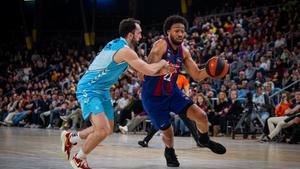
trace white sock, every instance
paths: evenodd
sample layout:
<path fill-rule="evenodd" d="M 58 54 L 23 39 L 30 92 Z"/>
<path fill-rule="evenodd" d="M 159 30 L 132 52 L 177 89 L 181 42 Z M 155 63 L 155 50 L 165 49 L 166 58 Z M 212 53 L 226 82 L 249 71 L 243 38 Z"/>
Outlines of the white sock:
<path fill-rule="evenodd" d="M 74 144 L 80 141 L 81 141 L 81 139 L 79 135 L 79 132 L 74 132 L 76 133 L 72 133 L 70 138 L 70 142 Z"/>
<path fill-rule="evenodd" d="M 77 154 L 76 157 L 80 159 L 86 159 L 87 158 L 87 154 L 86 154 L 82 151 L 82 147 Z"/>

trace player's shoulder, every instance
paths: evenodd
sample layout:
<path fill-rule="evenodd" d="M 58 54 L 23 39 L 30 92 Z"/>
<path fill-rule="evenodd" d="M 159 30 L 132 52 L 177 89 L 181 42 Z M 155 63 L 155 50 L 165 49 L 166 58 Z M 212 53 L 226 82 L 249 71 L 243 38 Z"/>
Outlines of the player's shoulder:
<path fill-rule="evenodd" d="M 129 56 L 136 55 L 136 52 L 134 50 L 127 46 L 124 46 L 124 47 L 117 51 L 116 55 L 122 55 L 126 56 L 131 55 Z"/>
<path fill-rule="evenodd" d="M 189 54 L 189 49 L 185 46 L 182 44 L 181 47 L 183 51 L 184 52 L 188 52 Z"/>
<path fill-rule="evenodd" d="M 157 41 L 155 41 L 153 45 L 167 45 L 167 43 L 165 39 L 163 38 L 158 39 Z"/>
<path fill-rule="evenodd" d="M 189 49 L 183 45 L 181 45 L 183 56 L 185 58 L 190 56 L 191 55 Z"/>
<path fill-rule="evenodd" d="M 158 47 L 162 47 L 166 48 L 167 47 L 167 43 L 165 39 L 162 38 L 158 40 L 153 43 L 153 47 L 158 46 Z"/>
<path fill-rule="evenodd" d="M 167 47 L 167 43 L 165 39 L 160 39 L 158 40 L 153 43 L 152 49 L 153 49 L 161 51 L 166 51 Z"/>
<path fill-rule="evenodd" d="M 107 43 L 103 50 L 118 50 L 122 48 L 127 46 L 127 43 L 125 39 L 121 38 L 118 38 L 114 39 Z"/>

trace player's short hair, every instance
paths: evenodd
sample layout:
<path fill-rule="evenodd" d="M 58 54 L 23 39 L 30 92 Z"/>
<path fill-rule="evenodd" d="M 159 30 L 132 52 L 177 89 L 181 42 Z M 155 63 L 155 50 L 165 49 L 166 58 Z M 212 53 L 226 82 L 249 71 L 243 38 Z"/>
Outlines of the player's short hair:
<path fill-rule="evenodd" d="M 182 24 L 185 26 L 185 30 L 189 29 L 188 28 L 188 22 L 184 17 L 177 15 L 172 15 L 167 18 L 166 19 L 164 22 L 163 29 L 165 35 L 167 35 L 167 31 L 170 30 L 173 24 L 181 23 Z"/>
<path fill-rule="evenodd" d="M 126 18 L 128 19 L 124 19 L 120 22 L 119 27 L 119 34 L 120 36 L 125 38 L 126 37 L 128 33 L 133 32 L 136 28 L 136 24 L 140 24 L 140 21 L 138 20 L 133 19 L 135 18 Z"/>

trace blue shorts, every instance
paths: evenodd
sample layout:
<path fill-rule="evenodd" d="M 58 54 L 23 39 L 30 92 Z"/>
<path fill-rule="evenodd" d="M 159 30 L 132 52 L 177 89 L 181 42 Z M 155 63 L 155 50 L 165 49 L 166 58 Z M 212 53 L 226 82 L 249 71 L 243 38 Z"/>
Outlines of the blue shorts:
<path fill-rule="evenodd" d="M 84 120 L 88 119 L 91 114 L 91 113 L 95 115 L 99 114 L 100 113 L 105 113 L 106 117 L 110 120 L 113 120 L 114 118 L 114 111 L 112 106 L 110 93 L 111 92 L 107 91 L 100 93 L 96 93 L 81 91 L 75 93 L 79 102 L 81 106 L 83 118 L 86 119 Z"/>
<path fill-rule="evenodd" d="M 156 129 L 161 129 L 163 130 L 167 128 L 171 125 L 171 119 L 170 112 L 172 112 L 176 114 L 185 113 L 184 110 L 193 105 L 193 101 L 181 91 L 180 90 L 176 90 L 172 95 L 168 96 L 156 96 L 150 95 L 145 92 L 144 93 L 142 89 L 142 99 L 144 110 L 146 111 L 150 118 L 152 123 Z"/>

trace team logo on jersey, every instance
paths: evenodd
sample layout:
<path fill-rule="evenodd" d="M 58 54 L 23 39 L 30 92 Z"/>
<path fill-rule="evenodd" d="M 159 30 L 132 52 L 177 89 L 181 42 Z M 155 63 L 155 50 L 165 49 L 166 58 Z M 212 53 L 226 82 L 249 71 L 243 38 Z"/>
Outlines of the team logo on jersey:
<path fill-rule="evenodd" d="M 175 58 L 177 59 L 177 63 L 180 64 L 182 63 L 182 58 L 180 57 Z"/>
<path fill-rule="evenodd" d="M 102 70 L 98 73 L 98 75 L 93 78 L 90 83 L 92 84 L 97 82 L 101 77 L 107 74 L 110 70 L 107 68 L 106 68 Z"/>
<path fill-rule="evenodd" d="M 171 55 L 169 52 L 171 51 L 168 51 L 167 56 L 169 59 Z"/>

